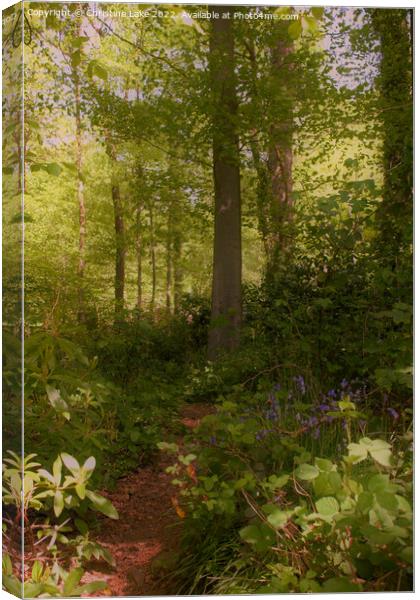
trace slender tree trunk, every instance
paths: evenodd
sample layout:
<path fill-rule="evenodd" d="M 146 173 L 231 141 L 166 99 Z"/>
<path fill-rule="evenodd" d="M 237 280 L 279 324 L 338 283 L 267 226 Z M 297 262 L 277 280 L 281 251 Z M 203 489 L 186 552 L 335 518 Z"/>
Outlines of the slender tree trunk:
<path fill-rule="evenodd" d="M 273 91 L 276 103 L 281 107 L 281 113 L 274 117 L 269 134 L 268 163 L 270 192 L 271 228 L 269 243 L 270 261 L 268 271 L 275 270 L 278 263 L 290 247 L 290 233 L 288 229 L 292 219 L 293 212 L 292 189 L 292 166 L 293 96 L 292 66 L 289 55 L 293 52 L 293 44 L 288 36 L 287 25 L 283 23 L 276 23 L 275 36 L 271 50 L 272 76 L 275 87 Z"/>
<path fill-rule="evenodd" d="M 172 312 L 171 311 L 172 305 L 172 228 L 173 224 L 172 211 L 173 211 L 172 204 L 172 200 L 171 200 L 168 207 L 167 227 L 166 238 L 166 308 L 168 313 Z"/>
<path fill-rule="evenodd" d="M 136 249 L 137 271 L 137 300 L 136 304 L 139 311 L 141 311 L 142 307 L 142 238 L 141 217 L 142 207 L 140 202 L 138 202 L 136 210 L 136 238 L 135 243 Z"/>
<path fill-rule="evenodd" d="M 123 320 L 124 316 L 125 280 L 125 267 L 126 247 L 125 234 L 124 211 L 119 184 L 113 171 L 116 161 L 116 154 L 114 144 L 107 133 L 107 153 L 111 161 L 111 167 L 112 171 L 111 180 L 111 195 L 113 203 L 115 238 L 115 265 L 114 288 L 115 306 L 114 310 L 115 314 L 115 324 L 119 323 Z"/>
<path fill-rule="evenodd" d="M 240 329 L 242 313 L 241 285 L 241 208 L 239 154 L 237 128 L 236 124 L 238 109 L 236 94 L 233 19 L 215 19 L 211 21 L 210 44 L 210 73 L 212 97 L 213 170 L 215 199 L 214 249 L 213 266 L 212 309 L 208 345 L 208 354 L 210 359 L 216 358 L 220 351 L 236 349 L 239 343 Z M 219 12 L 224 13 L 232 11 L 228 6 L 219 6 Z"/>
<path fill-rule="evenodd" d="M 86 265 L 85 256 L 86 234 L 86 210 L 84 194 L 84 184 L 82 172 L 82 135 L 81 112 L 81 97 L 79 69 L 76 65 L 73 69 L 73 74 L 75 101 L 76 139 L 76 159 L 77 185 L 77 197 L 79 212 L 79 241 L 78 286 L 78 318 L 79 322 L 84 322 L 86 317 L 85 312 L 84 282 Z"/>
<path fill-rule="evenodd" d="M 173 242 L 173 259 L 174 281 L 174 312 L 178 314 L 180 307 L 182 298 L 183 280 L 183 275 L 181 262 L 182 254 L 182 241 L 181 234 L 177 226 L 174 231 Z"/>
<path fill-rule="evenodd" d="M 151 201 L 149 204 L 149 213 L 150 235 L 150 258 L 152 277 L 152 290 L 150 304 L 150 309 L 153 314 L 155 308 L 156 292 L 156 250 L 155 243 L 154 220 L 153 207 Z"/>

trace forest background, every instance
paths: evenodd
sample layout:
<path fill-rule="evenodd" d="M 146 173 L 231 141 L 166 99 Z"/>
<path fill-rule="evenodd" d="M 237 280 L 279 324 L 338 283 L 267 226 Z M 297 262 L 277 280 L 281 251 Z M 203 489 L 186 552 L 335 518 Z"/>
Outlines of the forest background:
<path fill-rule="evenodd" d="M 408 9 L 270 8 L 277 20 L 242 18 L 250 9 L 238 6 L 236 19 L 194 19 L 178 6 L 162 6 L 162 14 L 149 19 L 125 19 L 87 11 L 88 4 L 61 3 L 71 18 L 49 12 L 49 3 L 28 3 L 25 18 L 11 18 L 4 27 L 4 81 L 10 92 L 4 95 L 4 180 L 3 293 L 5 365 L 4 449 L 19 453 L 21 317 L 20 264 L 21 223 L 20 192 L 25 188 L 25 453 L 36 453 L 44 475 L 13 456 L 6 470 L 11 492 L 6 498 L 13 517 L 25 515 L 24 533 L 39 525 L 39 515 L 60 524 L 71 516 L 81 565 L 91 526 L 85 503 L 115 519 L 115 509 L 81 480 L 74 494 L 44 474 L 64 466 L 79 473 L 82 462 L 93 486 L 112 489 L 120 476 L 155 459 L 157 447 L 178 454 L 172 438 L 179 433 L 178 413 L 185 403 L 205 403 L 219 410 L 207 418 L 173 473 L 181 494 L 177 511 L 187 517 L 181 588 L 202 592 L 409 589 L 411 584 L 412 296 L 412 15 Z M 23 135 L 19 117 L 19 47 L 25 50 L 25 121 Z M 31 481 L 27 506 L 18 506 L 16 469 Z M 295 477 L 314 490 L 315 513 L 303 507 Z M 282 546 L 290 522 L 300 532 L 297 556 Z M 62 565 L 60 543 L 46 540 L 54 564 Z M 347 526 L 362 539 L 362 548 L 346 547 Z M 191 571 L 192 550 L 200 540 L 200 570 Z M 348 473 L 348 463 L 367 467 L 353 480 Z M 205 547 L 223 549 L 220 564 L 206 553 Z M 67 574 L 56 569 L 54 585 L 64 586 Z M 273 567 L 272 547 L 286 559 Z M 5 565 L 13 587 L 16 567 Z M 11 534 L 8 551 L 13 555 L 17 535 Z M 336 465 L 337 451 L 348 459 Z M 246 546 L 250 555 L 237 563 Z M 313 513 L 320 519 L 313 533 Z M 44 501 L 32 499 L 47 490 Z M 108 4 L 117 13 L 122 4 Z"/>

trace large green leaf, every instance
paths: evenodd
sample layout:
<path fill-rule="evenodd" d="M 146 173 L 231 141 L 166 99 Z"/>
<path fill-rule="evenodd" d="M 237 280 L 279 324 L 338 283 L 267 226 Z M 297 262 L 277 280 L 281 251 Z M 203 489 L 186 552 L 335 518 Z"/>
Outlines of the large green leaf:
<path fill-rule="evenodd" d="M 101 512 L 107 516 L 113 519 L 118 519 L 119 517 L 118 512 L 110 501 L 104 497 L 90 490 L 86 490 L 86 494 L 87 498 L 91 501 L 95 509 Z"/>
<path fill-rule="evenodd" d="M 295 475 L 300 479 L 305 480 L 313 480 L 319 475 L 319 471 L 318 467 L 305 463 L 298 466 L 295 471 Z"/>

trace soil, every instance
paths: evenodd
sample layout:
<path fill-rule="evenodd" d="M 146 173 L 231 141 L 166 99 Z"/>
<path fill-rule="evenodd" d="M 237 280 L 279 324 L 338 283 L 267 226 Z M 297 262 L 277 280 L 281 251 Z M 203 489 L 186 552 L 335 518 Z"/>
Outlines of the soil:
<path fill-rule="evenodd" d="M 176 556 L 183 520 L 178 516 L 174 502 L 176 492 L 171 483 L 172 476 L 165 472 L 166 467 L 173 463 L 173 458 L 162 452 L 155 463 L 132 473 L 119 481 L 115 492 L 104 493 L 118 510 L 119 520 L 104 520 L 95 540 L 110 551 L 116 562 L 115 568 L 102 561 L 92 562 L 83 579 L 83 583 L 99 579 L 107 582 L 109 589 L 94 595 L 101 596 L 108 595 L 112 596 L 171 595 L 175 594 L 174 585 L 159 567 L 159 563 L 164 565 Z M 182 410 L 181 421 L 186 427 L 193 429 L 199 424 L 201 419 L 212 411 L 212 407 L 207 404 L 188 405 Z"/>

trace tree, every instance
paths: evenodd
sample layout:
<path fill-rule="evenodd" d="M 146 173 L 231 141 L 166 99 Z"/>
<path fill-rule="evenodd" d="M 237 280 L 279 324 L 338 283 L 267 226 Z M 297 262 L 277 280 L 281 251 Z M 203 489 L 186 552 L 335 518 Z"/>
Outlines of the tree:
<path fill-rule="evenodd" d="M 378 110 L 382 124 L 384 192 L 382 204 L 378 212 L 379 225 L 384 246 L 395 258 L 398 254 L 400 245 L 403 241 L 410 243 L 412 235 L 411 227 L 412 217 L 413 179 L 412 156 L 413 120 L 412 91 L 412 31 L 410 31 L 410 15 L 403 9 L 384 10 L 378 8 L 372 12 L 373 24 L 380 41 L 381 58 L 379 80 L 379 105 Z"/>
<path fill-rule="evenodd" d="M 241 293 L 241 270 L 242 266 L 241 245 L 241 203 L 239 153 L 237 125 L 238 104 L 236 95 L 233 19 L 213 18 L 211 23 L 209 60 L 210 70 L 210 83 L 213 106 L 212 115 L 213 165 L 214 195 L 215 199 L 214 214 L 214 242 L 211 319 L 208 343 L 208 357 L 214 359 L 221 350 L 233 350 L 238 346 L 242 312 Z M 231 14 L 229 6 L 219 6 L 219 14 Z"/>

